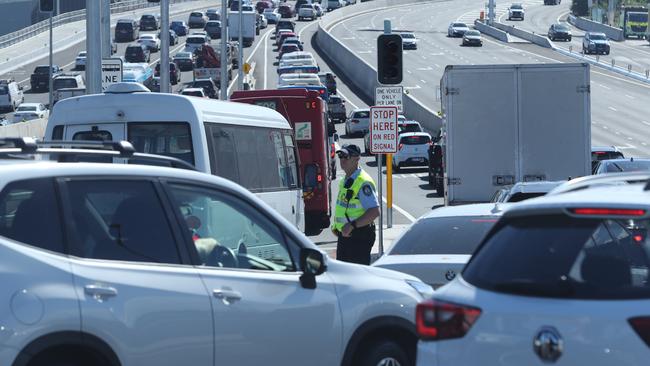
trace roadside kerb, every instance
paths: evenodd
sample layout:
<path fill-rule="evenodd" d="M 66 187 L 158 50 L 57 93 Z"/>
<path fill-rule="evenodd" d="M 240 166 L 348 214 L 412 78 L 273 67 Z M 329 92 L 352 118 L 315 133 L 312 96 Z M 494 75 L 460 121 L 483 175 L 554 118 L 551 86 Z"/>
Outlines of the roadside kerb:
<path fill-rule="evenodd" d="M 510 42 L 509 34 L 504 31 L 488 25 L 477 19 L 474 23 L 474 28 L 480 31 L 481 33 L 486 34 L 498 40 L 506 43 Z"/>
<path fill-rule="evenodd" d="M 617 41 L 624 41 L 624 37 L 623 30 L 619 28 L 609 26 L 601 23 L 595 22 L 585 18 L 581 17 L 577 17 L 573 15 L 568 15 L 568 22 L 573 25 L 582 30 L 586 31 L 597 32 L 601 32 L 606 34 L 608 38 Z"/>
<path fill-rule="evenodd" d="M 526 31 L 515 27 L 497 22 L 493 22 L 494 27 L 512 35 L 519 38 L 526 40 L 543 47 L 553 49 L 554 47 L 551 41 L 544 35 L 540 35 L 533 32 Z"/>
<path fill-rule="evenodd" d="M 345 45 L 336 39 L 329 31 L 333 25 L 354 16 L 366 13 L 379 11 L 406 5 L 414 5 L 432 1 L 394 0 L 376 0 L 376 1 L 360 3 L 356 5 L 343 8 L 327 14 L 319 23 L 319 27 L 316 36 L 316 42 L 321 49 L 337 66 L 341 71 L 363 95 L 366 100 L 373 100 L 376 87 L 381 86 L 377 80 L 377 72 L 374 68 Z M 442 125 L 442 120 L 435 111 L 427 107 L 420 101 L 409 94 L 406 88 L 403 96 L 404 114 L 410 119 L 419 121 L 425 130 L 435 135 Z M 432 90 L 432 96 L 436 92 Z"/>
<path fill-rule="evenodd" d="M 12 124 L 5 126 L 0 126 L 0 137 L 15 137 L 20 136 L 37 138 L 42 139 L 44 135 L 45 129 L 47 123 L 47 119 L 36 119 L 33 120 Z"/>

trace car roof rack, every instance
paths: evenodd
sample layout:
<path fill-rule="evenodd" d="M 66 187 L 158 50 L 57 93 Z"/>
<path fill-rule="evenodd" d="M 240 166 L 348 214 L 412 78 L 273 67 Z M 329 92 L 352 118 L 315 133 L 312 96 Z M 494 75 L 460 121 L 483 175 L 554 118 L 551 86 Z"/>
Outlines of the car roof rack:
<path fill-rule="evenodd" d="M 612 173 L 593 175 L 572 179 L 564 183 L 547 193 L 548 196 L 553 195 L 567 193 L 599 186 L 610 185 L 619 185 L 641 183 L 647 183 L 645 187 L 650 191 L 650 171 L 648 172 L 636 171 L 638 172 L 630 172 Z"/>
<path fill-rule="evenodd" d="M 127 141 L 93 141 L 81 140 L 67 141 L 63 140 L 47 141 L 39 141 L 30 137 L 6 137 L 0 139 L 0 159 L 13 158 L 17 158 L 27 155 L 51 155 L 56 156 L 56 161 L 61 162 L 79 162 L 78 156 L 106 156 L 116 158 L 122 158 L 146 165 L 161 165 L 190 170 L 197 170 L 194 166 L 181 159 L 163 155 L 141 153 L 137 152 L 131 143 Z M 153 164 L 147 164 L 144 162 L 150 162 Z"/>

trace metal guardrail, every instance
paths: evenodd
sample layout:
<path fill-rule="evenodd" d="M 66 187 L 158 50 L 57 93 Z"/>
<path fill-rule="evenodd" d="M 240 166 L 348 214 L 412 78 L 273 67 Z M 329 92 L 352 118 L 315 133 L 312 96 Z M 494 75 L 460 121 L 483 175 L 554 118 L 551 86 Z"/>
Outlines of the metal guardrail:
<path fill-rule="evenodd" d="M 19 42 L 32 37 L 49 30 L 49 18 L 30 26 L 14 32 L 5 35 L 0 37 L 0 49 L 5 48 Z M 151 7 L 159 7 L 159 3 L 151 3 L 146 0 L 128 0 L 117 3 L 111 4 L 111 14 L 125 12 L 133 10 Z M 84 20 L 86 13 L 85 9 L 64 13 L 53 17 L 53 27 L 55 27 L 69 23 Z M 170 4 L 188 2 L 197 0 L 170 0 Z"/>

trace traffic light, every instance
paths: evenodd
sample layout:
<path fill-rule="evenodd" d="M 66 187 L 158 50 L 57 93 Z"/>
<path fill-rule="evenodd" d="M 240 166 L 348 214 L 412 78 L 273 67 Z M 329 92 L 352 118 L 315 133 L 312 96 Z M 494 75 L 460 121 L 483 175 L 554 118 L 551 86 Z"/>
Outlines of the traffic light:
<path fill-rule="evenodd" d="M 377 62 L 378 68 L 378 81 L 382 84 L 398 84 L 402 82 L 403 75 L 402 66 L 402 37 L 398 34 L 383 34 L 377 37 L 377 46 L 378 58 Z"/>
<path fill-rule="evenodd" d="M 55 0 L 40 0 L 39 3 L 39 11 L 42 12 L 53 12 L 55 7 Z"/>

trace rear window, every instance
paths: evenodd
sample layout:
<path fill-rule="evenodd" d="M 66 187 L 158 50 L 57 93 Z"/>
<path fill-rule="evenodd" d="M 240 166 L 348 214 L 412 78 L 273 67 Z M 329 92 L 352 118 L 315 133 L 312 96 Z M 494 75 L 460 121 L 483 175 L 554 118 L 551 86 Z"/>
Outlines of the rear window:
<path fill-rule="evenodd" d="M 128 123 L 128 139 L 133 145 L 136 151 L 147 153 L 163 155 L 180 159 L 190 164 L 194 165 L 194 158 L 189 123 L 159 123 L 153 122 L 151 123 Z"/>
<path fill-rule="evenodd" d="M 615 151 L 595 151 L 597 152 L 592 152 L 591 155 L 592 161 L 600 160 L 604 160 L 615 159 L 624 158 L 624 156 L 621 152 Z"/>
<path fill-rule="evenodd" d="M 76 88 L 78 87 L 76 79 L 72 78 L 58 78 L 53 81 L 53 84 L 54 90 L 57 90 L 65 88 Z"/>
<path fill-rule="evenodd" d="M 645 171 L 650 170 L 650 161 L 620 161 L 618 162 L 612 162 L 607 164 L 607 172 L 622 172 L 641 171 Z"/>
<path fill-rule="evenodd" d="M 116 28 L 116 30 L 126 30 L 130 31 L 133 29 L 132 24 L 133 23 L 117 23 Z"/>
<path fill-rule="evenodd" d="M 542 196 L 546 195 L 545 194 L 544 192 L 517 192 L 507 198 L 506 202 L 518 202 Z"/>
<path fill-rule="evenodd" d="M 406 124 L 402 125 L 398 125 L 399 133 L 419 132 L 423 132 L 422 131 L 421 127 L 417 124 Z"/>
<path fill-rule="evenodd" d="M 354 112 L 353 117 L 354 118 L 369 118 L 370 111 L 361 111 L 359 112 Z"/>
<path fill-rule="evenodd" d="M 408 145 L 418 145 L 427 144 L 430 142 L 430 138 L 427 136 L 423 135 L 420 135 L 416 136 L 405 136 L 401 137 L 400 142 L 401 144 Z"/>
<path fill-rule="evenodd" d="M 189 15 L 192 17 L 202 17 L 203 15 L 202 13 L 198 12 L 193 12 Z"/>
<path fill-rule="evenodd" d="M 142 15 L 141 20 L 155 20 L 155 17 L 152 15 Z"/>
<path fill-rule="evenodd" d="M 34 73 L 37 74 L 49 74 L 49 66 L 39 66 L 35 68 Z"/>
<path fill-rule="evenodd" d="M 544 215 L 514 218 L 503 223 L 484 243 L 478 250 L 463 272 L 464 279 L 477 287 L 492 291 L 509 293 L 518 295 L 556 298 L 605 300 L 610 299 L 650 299 L 650 288 L 647 284 L 650 247 L 647 238 L 648 219 L 605 220 L 601 219 L 581 219 L 560 215 Z"/>
<path fill-rule="evenodd" d="M 186 39 L 186 43 L 191 44 L 203 44 L 205 41 L 206 40 L 202 37 L 189 37 Z"/>
<path fill-rule="evenodd" d="M 395 243 L 389 254 L 396 255 L 439 254 L 458 254 L 463 255 L 472 254 L 482 239 L 498 220 L 497 216 L 459 216 L 453 217 L 430 218 L 418 221 Z"/>

